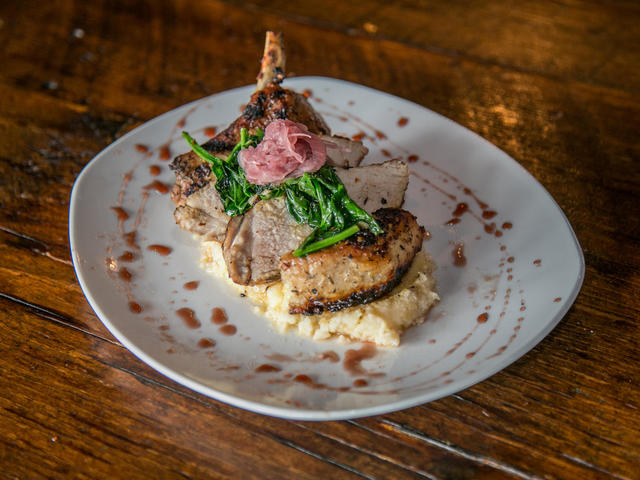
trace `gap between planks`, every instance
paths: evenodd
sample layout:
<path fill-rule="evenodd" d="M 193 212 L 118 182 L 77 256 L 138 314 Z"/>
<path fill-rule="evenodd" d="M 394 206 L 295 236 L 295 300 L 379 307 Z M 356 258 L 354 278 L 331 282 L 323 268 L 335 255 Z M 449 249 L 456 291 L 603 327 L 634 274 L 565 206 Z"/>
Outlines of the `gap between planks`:
<path fill-rule="evenodd" d="M 0 299 L 4 299 L 25 308 L 38 317 L 55 323 L 59 325 L 73 329 L 97 339 L 107 342 L 117 347 L 124 348 L 120 343 L 101 336 L 86 329 L 82 328 L 71 318 L 59 313 L 36 304 L 32 303 L 20 298 L 0 292 Z"/>
<path fill-rule="evenodd" d="M 0 231 L 4 232 L 10 235 L 17 237 L 30 243 L 32 245 L 25 245 L 29 250 L 34 253 L 48 258 L 66 265 L 73 266 L 72 261 L 58 257 L 50 253 L 50 246 L 46 243 L 28 235 L 13 230 L 3 226 L 0 226 Z"/>
<path fill-rule="evenodd" d="M 461 448 L 430 437 L 421 432 L 410 427 L 383 418 L 379 421 L 401 433 L 423 441 L 429 444 L 443 449 L 451 453 L 456 454 L 464 458 L 496 469 L 508 474 L 515 476 L 524 480 L 538 480 L 542 478 L 486 456 L 474 453 Z"/>

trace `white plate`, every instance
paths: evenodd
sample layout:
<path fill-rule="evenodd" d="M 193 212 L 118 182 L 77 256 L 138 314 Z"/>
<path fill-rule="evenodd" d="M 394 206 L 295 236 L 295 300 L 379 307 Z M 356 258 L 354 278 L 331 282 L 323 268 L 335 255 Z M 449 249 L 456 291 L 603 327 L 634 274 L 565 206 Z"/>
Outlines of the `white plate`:
<path fill-rule="evenodd" d="M 423 245 L 439 265 L 436 274 L 441 301 L 423 325 L 407 331 L 397 349 L 378 349 L 376 356 L 361 363 L 366 370 L 384 375 L 352 377 L 342 364 L 346 351 L 362 347 L 333 341 L 317 342 L 272 330 L 267 320 L 253 314 L 247 301 L 198 268 L 198 243 L 175 225 L 169 195 L 150 190 L 145 204 L 142 187 L 156 179 L 170 186 L 174 175 L 159 157 L 165 145 L 173 155 L 189 150 L 178 134 L 185 129 L 202 142 L 206 126 L 222 128 L 235 119 L 253 91 L 252 85 L 217 94 L 173 110 L 137 128 L 105 149 L 86 166 L 74 185 L 70 206 L 70 241 L 76 274 L 89 303 L 107 328 L 138 358 L 172 379 L 203 394 L 251 411 L 292 419 L 331 420 L 381 414 L 438 399 L 480 382 L 518 359 L 544 338 L 566 313 L 580 290 L 584 271 L 582 251 L 564 214 L 543 187 L 513 159 L 480 137 L 436 113 L 405 100 L 352 83 L 320 77 L 304 77 L 287 80 L 286 85 L 299 91 L 312 90 L 311 102 L 325 117 L 334 132 L 349 136 L 363 131 L 370 152 L 366 162 L 380 162 L 388 155 L 419 159 L 410 163 L 412 173 L 405 204 L 432 235 Z M 210 320 L 213 307 L 223 307 L 238 333 L 224 336 Z M 127 264 L 116 260 L 127 248 L 121 234 L 137 226 L 136 261 Z M 175 312 L 182 307 L 192 308 L 202 325 L 197 329 L 188 328 Z M 110 259 L 132 273 L 130 283 L 109 269 Z M 121 205 L 130 215 L 119 231 L 118 218 L 110 207 Z M 154 243 L 174 249 L 166 258 L 145 248 Z M 254 369 L 263 364 L 277 365 L 282 371 L 257 374 Z M 455 250 L 462 244 L 466 266 L 454 266 Z M 318 355 L 330 351 L 338 355 L 341 361 L 319 360 Z M 197 346 L 202 337 L 217 342 L 210 350 Z M 458 217 L 452 214 L 463 201 L 470 210 Z M 293 378 L 306 374 L 315 384 L 315 388 Z M 138 303 L 144 311 L 137 314 L 130 311 L 129 300 Z M 198 289 L 184 290 L 184 282 L 200 281 Z M 149 166 L 161 165 L 160 176 L 151 176 Z M 369 385 L 356 388 L 353 381 L 364 378 Z M 483 212 L 497 212 L 491 219 L 483 219 Z M 459 223 L 445 224 L 452 218 L 459 218 Z"/>

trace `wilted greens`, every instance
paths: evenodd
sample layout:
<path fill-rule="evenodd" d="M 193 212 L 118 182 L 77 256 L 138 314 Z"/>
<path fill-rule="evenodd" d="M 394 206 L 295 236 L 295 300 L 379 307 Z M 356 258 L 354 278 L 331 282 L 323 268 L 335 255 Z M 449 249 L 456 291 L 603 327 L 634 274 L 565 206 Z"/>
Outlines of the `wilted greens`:
<path fill-rule="evenodd" d="M 242 128 L 240 141 L 225 160 L 213 155 L 200 146 L 184 131 L 182 135 L 197 155 L 209 163 L 216 178 L 215 185 L 227 214 L 231 216 L 241 215 L 251 208 L 257 200 L 284 196 L 289 213 L 297 223 L 310 225 L 314 230 L 293 253 L 294 256 L 302 256 L 332 245 L 358 232 L 362 226 L 367 226 L 370 231 L 377 235 L 384 232 L 374 218 L 356 204 L 348 195 L 344 186 L 331 166 L 325 165 L 314 173 L 305 173 L 300 177 L 286 180 L 277 185 L 255 185 L 248 182 L 238 161 L 238 154 L 241 149 L 259 144 L 265 133 L 260 129 L 253 135 L 248 135 L 247 130 Z"/>

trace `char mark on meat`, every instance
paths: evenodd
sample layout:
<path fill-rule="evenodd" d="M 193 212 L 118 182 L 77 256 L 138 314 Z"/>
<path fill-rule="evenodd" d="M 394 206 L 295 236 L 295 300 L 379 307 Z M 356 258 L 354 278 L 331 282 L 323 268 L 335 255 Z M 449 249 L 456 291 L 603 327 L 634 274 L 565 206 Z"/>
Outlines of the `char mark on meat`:
<path fill-rule="evenodd" d="M 264 129 L 270 122 L 283 116 L 295 122 L 305 124 L 312 133 L 329 135 L 329 129 L 322 117 L 315 112 L 304 96 L 271 83 L 261 91 L 254 93 L 243 114 L 228 127 L 214 138 L 203 144 L 203 148 L 224 159 L 240 139 L 240 130 L 245 127 L 252 133 L 259 128 Z M 176 180 L 170 196 L 177 206 L 189 205 L 193 208 L 202 208 L 191 198 L 205 190 L 205 196 L 218 195 L 214 188 L 215 178 L 208 165 L 193 152 L 189 152 L 175 158 L 170 165 L 176 176 Z M 199 223 L 202 214 L 191 209 L 189 212 L 197 217 L 198 221 L 194 221 L 191 215 L 176 215 L 176 219 L 181 228 L 199 234 L 200 228 L 195 231 L 191 228 Z M 221 215 L 219 211 L 205 210 L 201 212 L 211 216 Z M 228 220 L 227 214 L 222 211 L 222 218 Z M 224 232 L 218 232 L 218 236 L 224 236 Z"/>
<path fill-rule="evenodd" d="M 303 257 L 294 257 L 291 253 L 282 257 L 280 266 L 284 288 L 290 292 L 289 309 L 290 314 L 319 314 L 325 311 L 336 311 L 356 305 L 372 302 L 392 290 L 399 282 L 410 266 L 415 256 L 421 249 L 424 230 L 413 215 L 402 209 L 381 209 L 373 214 L 384 230 L 383 234 L 376 236 L 367 231 L 363 231 L 335 245 Z"/>
<path fill-rule="evenodd" d="M 258 128 L 263 129 L 273 120 L 283 118 L 306 125 L 312 133 L 329 135 L 329 128 L 320 115 L 315 112 L 305 97 L 290 90 L 284 89 L 274 84 L 269 84 L 262 90 L 253 94 L 242 115 L 233 122 L 228 128 L 221 132 L 214 138 L 202 144 L 203 148 L 215 155 L 225 158 L 240 139 L 240 130 L 245 127 L 250 133 L 254 133 Z M 178 205 L 185 204 L 186 198 L 209 183 L 213 177 L 207 164 L 193 152 L 189 152 L 175 158 L 170 165 L 176 176 L 176 182 L 177 188 L 173 189 L 172 200 Z M 198 169 L 201 165 L 205 166 Z"/>
<path fill-rule="evenodd" d="M 227 145 L 229 151 L 240 139 L 240 130 L 245 127 L 250 133 L 254 133 L 258 128 L 264 130 L 268 124 L 277 119 L 286 119 L 306 125 L 311 133 L 327 135 L 331 132 L 323 118 L 316 112 L 304 96 L 291 90 L 285 89 L 276 84 L 270 83 L 261 90 L 254 93 L 240 116 L 226 129 L 221 132 L 213 139 L 203 145 L 204 149 L 208 147 L 208 143 L 218 140 L 223 145 Z"/>

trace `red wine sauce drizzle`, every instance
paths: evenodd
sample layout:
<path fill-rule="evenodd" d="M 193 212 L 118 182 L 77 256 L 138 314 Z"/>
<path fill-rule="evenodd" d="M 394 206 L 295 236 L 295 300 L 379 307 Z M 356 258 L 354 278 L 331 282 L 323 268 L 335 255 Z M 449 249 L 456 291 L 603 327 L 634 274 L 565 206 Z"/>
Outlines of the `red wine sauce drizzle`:
<path fill-rule="evenodd" d="M 458 201 L 458 194 L 454 194 L 413 172 L 411 174 L 456 204 L 451 216 L 458 221 L 449 223 L 454 226 L 467 213 L 483 224 L 485 232 L 496 237 L 503 234 L 494 223 L 484 222 L 500 216 L 453 175 L 425 161 L 423 164 L 437 171 L 451 180 L 463 194 L 472 198 L 481 211 L 477 213 L 465 202 Z M 412 390 L 445 377 L 449 377 L 467 361 L 476 356 L 497 331 L 505 314 L 511 293 L 510 287 L 506 293 L 503 307 L 494 325 L 489 325 L 491 318 L 488 305 L 485 312 L 479 313 L 473 327 L 440 358 L 406 376 L 412 376 L 433 366 L 463 347 L 477 330 L 491 328 L 488 335 L 475 350 L 466 353 L 463 361 L 450 370 L 417 385 L 411 385 Z M 167 193 L 169 189 L 164 183 L 154 181 L 144 187 L 133 231 L 124 234 L 124 223 L 130 216 L 122 207 L 127 186 L 140 162 L 140 159 L 131 170 L 123 175 L 121 188 L 115 206 L 111 207 L 119 220 L 118 230 L 129 247 L 135 247 L 136 231 L 141 221 L 149 189 L 161 193 Z M 348 350 L 342 363 L 344 369 L 353 376 L 373 378 L 384 376 L 383 372 L 371 372 L 364 369 L 361 362 L 376 356 L 376 346 L 365 343 L 361 348 Z M 384 140 L 406 154 L 410 162 L 419 160 L 417 155 L 388 140 L 386 134 L 349 112 L 342 112 L 338 116 L 342 121 L 349 120 L 364 129 L 354 137 L 367 138 L 374 142 Z M 312 377 L 301 373 L 295 376 L 285 372 L 283 381 L 291 381 L 317 389 L 347 391 L 351 387 L 332 387 L 314 381 Z M 187 117 L 198 107 L 194 106 L 175 125 L 166 143 L 155 149 L 162 160 L 168 160 L 171 155 L 169 147 L 177 130 L 184 128 Z M 227 335 L 236 333 L 236 326 L 230 325 L 223 309 L 213 309 L 211 322 L 220 325 L 220 332 Z M 193 310 L 185 307 L 175 311 L 188 328 L 200 328 L 200 323 Z M 330 351 L 305 359 L 288 358 L 292 361 L 321 361 L 338 362 L 340 358 L 335 352 Z M 500 355 L 514 340 L 525 316 L 520 316 L 509 341 L 486 359 Z M 389 392 L 359 390 L 370 384 L 366 378 L 356 378 L 351 385 L 358 389 L 357 393 L 372 394 Z M 116 271 L 126 287 L 135 276 L 127 268 L 119 267 L 116 262 Z M 276 373 L 281 371 L 281 366 L 263 364 L 255 369 L 255 373 Z M 130 311 L 141 314 L 143 307 L 132 299 L 130 289 L 127 293 Z M 461 245 L 457 244 L 453 260 L 458 263 L 467 263 Z M 132 262 L 138 259 L 132 252 L 126 251 L 117 259 L 122 262 Z M 136 152 L 149 158 L 154 152 L 144 145 L 136 145 Z M 203 338 L 197 342 L 199 348 L 213 348 L 215 340 Z M 153 177 L 160 174 L 161 168 L 156 165 L 148 168 L 148 174 Z M 207 137 L 215 136 L 215 127 L 207 127 L 202 130 Z M 402 116 L 397 123 L 398 127 L 404 127 L 410 119 Z M 513 228 L 512 222 L 504 221 L 501 226 L 502 231 Z M 236 370 L 238 366 L 226 365 L 217 369 Z M 336 112 L 340 109 L 317 99 L 318 103 L 323 103 Z M 512 281 L 511 268 L 507 268 L 507 281 Z M 527 310 L 523 298 L 521 298 L 521 311 Z M 184 288 L 191 284 L 197 289 L 197 282 L 186 282 Z M 381 149 L 385 156 L 392 156 L 391 152 Z M 539 266 L 542 260 L 538 259 L 533 264 Z M 446 378 L 443 383 L 451 383 L 452 379 Z M 150 248 L 157 253 L 167 255 L 161 251 Z M 495 301 L 495 290 L 490 301 Z M 503 274 L 502 261 L 499 275 Z M 109 246 L 109 253 L 116 244 Z M 388 381 L 400 381 L 400 377 Z M 246 375 L 247 380 L 253 376 Z M 158 245 L 149 247 L 164 247 Z"/>

